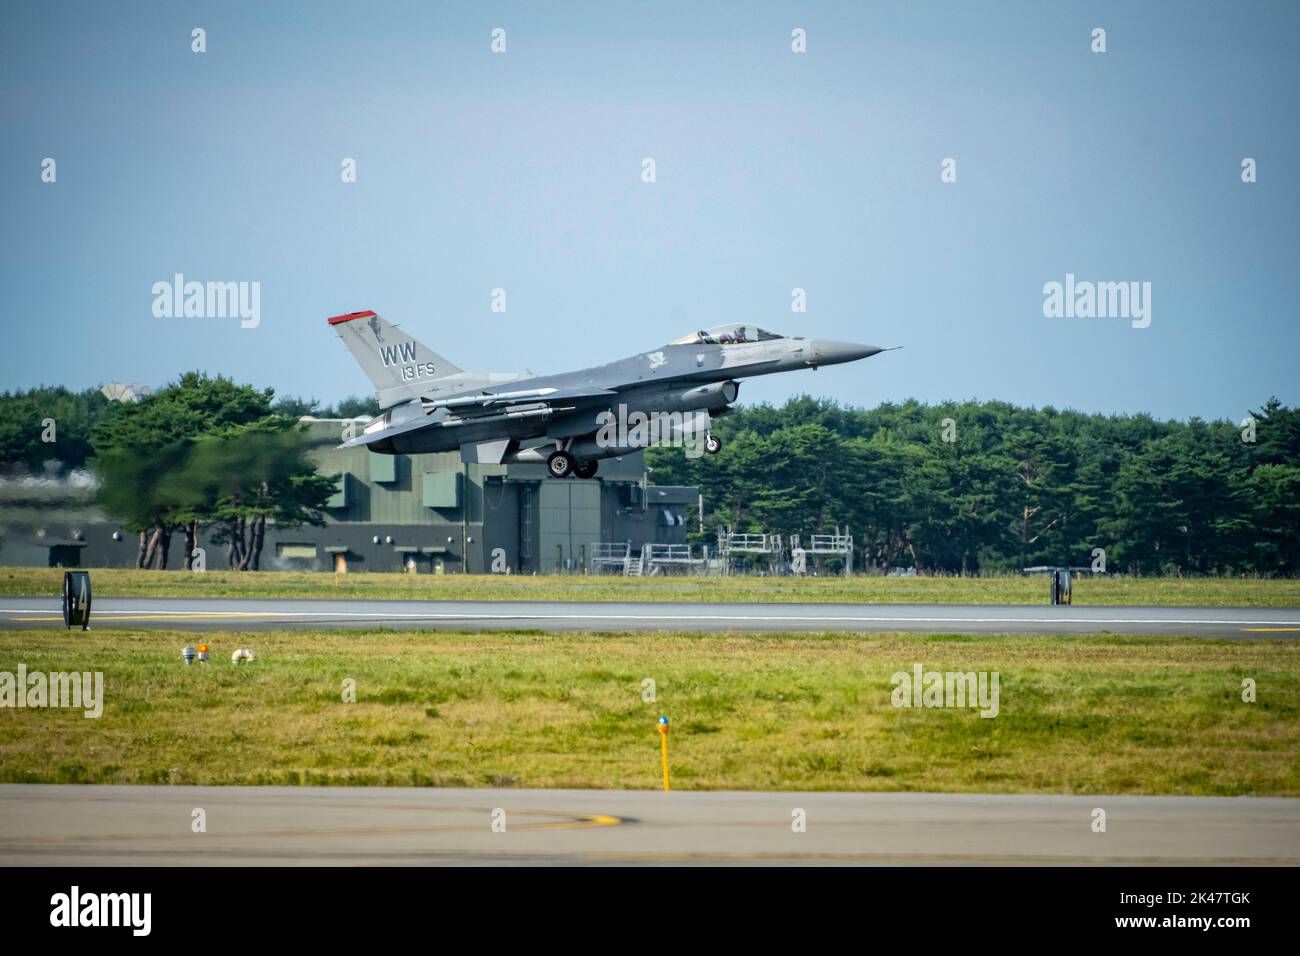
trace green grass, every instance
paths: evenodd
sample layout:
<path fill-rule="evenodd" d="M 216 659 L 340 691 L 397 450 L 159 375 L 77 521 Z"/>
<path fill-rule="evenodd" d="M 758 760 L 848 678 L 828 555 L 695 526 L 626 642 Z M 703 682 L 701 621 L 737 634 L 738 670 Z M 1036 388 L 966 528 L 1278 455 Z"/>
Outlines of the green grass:
<path fill-rule="evenodd" d="M 651 788 L 659 784 L 657 716 L 670 714 L 673 781 L 677 789 L 850 790 L 1300 795 L 1300 641 L 1217 641 L 1168 637 L 1000 638 L 840 635 L 442 633 L 389 631 L 210 633 L 213 663 L 186 668 L 178 650 L 202 636 L 152 631 L 74 632 L 0 630 L 0 671 L 104 671 L 106 704 L 99 721 L 61 710 L 0 709 L 0 782 L 487 786 Z M 997 670 L 1001 681 L 1000 715 L 984 720 L 971 710 L 893 708 L 890 676 L 919 662 L 931 670 Z M 232 648 L 254 647 L 258 661 L 237 669 L 228 664 Z M 1244 676 L 1258 682 L 1257 703 L 1239 699 Z M 357 703 L 341 701 L 342 682 L 355 679 Z M 641 700 L 646 678 L 657 684 L 657 701 Z"/>
<path fill-rule="evenodd" d="M 619 576 L 411 575 L 392 573 L 356 573 L 339 576 L 324 573 L 207 571 L 203 574 L 91 568 L 95 596 L 384 599 L 809 602 L 977 604 L 1046 604 L 1049 587 L 1045 578 L 1011 575 L 974 578 L 946 577 L 889 578 L 876 576 L 802 578 L 718 577 L 681 577 L 624 578 Z M 1103 605 L 1300 606 L 1300 580 L 1243 578 L 1121 578 L 1076 579 L 1074 603 Z M 62 574 L 60 569 L 0 568 L 0 596 L 60 594 Z"/>

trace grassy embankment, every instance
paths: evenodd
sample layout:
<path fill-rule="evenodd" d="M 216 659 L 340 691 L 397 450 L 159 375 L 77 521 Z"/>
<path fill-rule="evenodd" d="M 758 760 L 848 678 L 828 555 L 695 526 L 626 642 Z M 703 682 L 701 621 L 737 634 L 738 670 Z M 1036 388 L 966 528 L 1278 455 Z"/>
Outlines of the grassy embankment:
<path fill-rule="evenodd" d="M 1300 795 L 1300 641 L 1211 641 L 1188 638 L 1008 638 L 888 635 L 615 635 L 508 633 L 301 632 L 179 634 L 154 631 L 98 632 L 0 631 L 0 671 L 103 671 L 106 685 L 103 717 L 95 721 L 66 710 L 0 709 L 0 782 L 431 785 L 651 788 L 658 785 L 658 715 L 669 714 L 674 787 L 682 789 L 798 789 Z M 890 675 L 917 662 L 932 670 L 999 671 L 1000 714 L 984 720 L 973 710 L 894 708 Z M 182 644 L 209 642 L 214 662 L 187 668 L 179 658 Z M 237 669 L 228 664 L 231 650 L 242 645 L 257 651 L 257 662 Z M 1242 679 L 1258 684 L 1258 702 L 1241 702 Z M 356 703 L 341 700 L 345 677 L 356 681 Z M 641 699 L 646 678 L 656 682 L 656 701 Z"/>
<path fill-rule="evenodd" d="M 529 576 L 357 573 L 338 576 L 323 573 L 209 571 L 202 574 L 91 568 L 95 596 L 477 600 L 828 602 L 969 604 L 1046 604 L 1049 587 L 1045 578 L 1014 575 L 973 578 L 947 577 L 890 578 L 873 576 L 804 578 L 714 577 Z M 1300 606 L 1300 580 L 1213 578 L 1122 578 L 1075 579 L 1074 603 L 1099 605 Z M 62 570 L 38 568 L 0 568 L 0 596 L 60 594 Z"/>

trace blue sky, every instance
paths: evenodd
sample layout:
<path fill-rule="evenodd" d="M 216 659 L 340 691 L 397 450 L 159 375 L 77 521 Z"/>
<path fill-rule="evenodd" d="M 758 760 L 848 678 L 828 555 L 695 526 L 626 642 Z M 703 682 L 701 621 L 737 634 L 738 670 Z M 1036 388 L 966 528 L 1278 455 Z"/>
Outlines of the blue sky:
<path fill-rule="evenodd" d="M 905 347 L 862 363 L 745 382 L 741 399 L 778 401 L 803 391 L 852 403 L 978 398 L 1097 411 L 1239 419 L 1271 394 L 1300 405 L 1300 185 L 1297 181 L 1300 5 L 1292 3 L 1025 3 L 443 3 L 6 3 L 0 11 L 0 115 L 4 130 L 0 276 L 8 303 L 0 390 L 53 382 L 79 388 L 110 381 L 161 383 L 192 367 L 329 401 L 368 389 L 325 317 L 371 307 L 465 368 L 559 372 L 642 351 L 699 327 L 743 320 L 790 333 Z M 151 286 L 180 272 L 192 280 L 261 282 L 261 326 L 250 330 L 229 319 L 155 318 Z M 1043 285 L 1069 274 L 1096 281 L 1151 281 L 1151 324 L 1043 317 Z M 1241 158 L 1257 159 L 1259 182 L 1241 183 Z M 957 183 L 940 183 L 940 161 L 957 159 Z M 807 30 L 807 54 L 790 52 L 792 28 Z M 41 183 L 42 158 L 57 159 L 57 183 Z M 507 53 L 489 51 L 492 28 L 506 29 Z M 1092 28 L 1107 29 L 1107 53 L 1090 51 Z M 357 159 L 358 182 L 340 182 L 343 158 Z M 191 29 L 207 30 L 207 53 L 191 53 Z M 792 288 L 807 290 L 808 312 L 791 313 Z M 657 182 L 640 181 L 642 158 L 656 159 Z M 507 312 L 489 310 L 496 287 L 507 289 Z"/>

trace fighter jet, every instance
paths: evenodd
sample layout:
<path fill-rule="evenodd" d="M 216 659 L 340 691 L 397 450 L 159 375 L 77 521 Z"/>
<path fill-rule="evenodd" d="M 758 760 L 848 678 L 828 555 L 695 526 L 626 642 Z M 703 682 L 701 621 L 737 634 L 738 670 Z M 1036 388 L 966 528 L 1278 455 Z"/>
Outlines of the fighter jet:
<path fill-rule="evenodd" d="M 727 414 L 737 398 L 741 378 L 856 361 L 888 350 L 875 346 L 783 336 L 752 325 L 734 324 L 693 332 L 654 350 L 595 367 L 557 375 L 466 372 L 371 311 L 359 311 L 327 319 L 374 385 L 381 412 L 360 433 L 339 447 L 365 446 L 378 454 L 408 454 L 459 450 L 463 461 L 482 463 L 545 463 L 550 476 L 593 478 L 600 459 L 627 455 L 645 446 L 644 435 L 653 434 L 661 442 L 687 434 L 704 436 L 703 450 L 717 454 L 722 442 L 710 432 L 711 418 Z M 627 419 L 668 421 L 669 432 L 609 426 Z"/>

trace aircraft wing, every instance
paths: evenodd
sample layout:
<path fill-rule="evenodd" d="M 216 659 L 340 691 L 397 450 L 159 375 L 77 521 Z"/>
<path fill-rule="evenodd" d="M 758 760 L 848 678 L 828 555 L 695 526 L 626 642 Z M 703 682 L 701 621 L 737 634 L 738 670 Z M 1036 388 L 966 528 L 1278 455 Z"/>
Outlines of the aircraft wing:
<path fill-rule="evenodd" d="M 443 399 L 421 398 L 425 416 L 411 419 L 359 435 L 341 444 L 339 448 L 357 447 L 426 428 L 451 428 L 523 419 L 543 419 L 575 410 L 579 402 L 615 397 L 618 393 L 612 390 L 593 387 L 545 387 L 533 389 L 495 392 L 483 390 Z M 429 419 L 438 412 L 443 413 L 440 417 Z M 376 419 L 369 428 L 382 420 Z"/>

